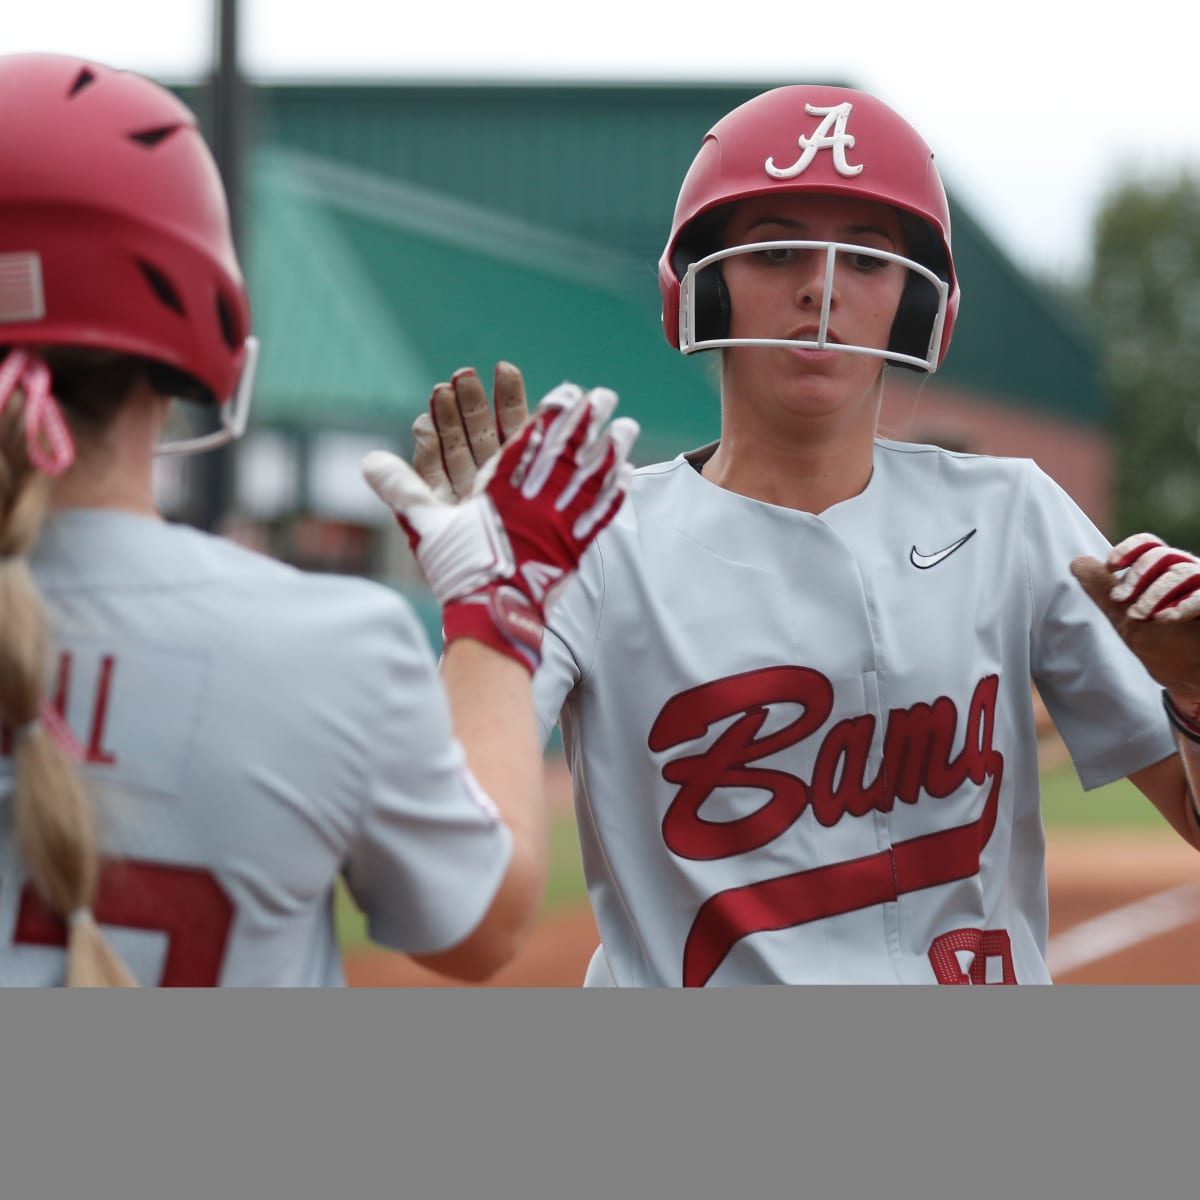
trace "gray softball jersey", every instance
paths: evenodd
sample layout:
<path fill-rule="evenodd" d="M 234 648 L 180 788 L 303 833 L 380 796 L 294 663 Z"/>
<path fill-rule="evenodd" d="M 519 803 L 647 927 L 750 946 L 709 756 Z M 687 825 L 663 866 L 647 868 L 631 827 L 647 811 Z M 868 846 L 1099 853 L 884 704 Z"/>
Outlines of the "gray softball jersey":
<path fill-rule="evenodd" d="M 98 806 L 108 856 L 95 914 L 139 981 L 146 985 L 335 986 L 344 981 L 333 916 L 335 882 L 341 875 L 366 915 L 373 940 L 403 952 L 435 952 L 461 940 L 483 918 L 511 856 L 511 836 L 468 773 L 425 635 L 407 603 L 382 585 L 346 577 L 308 574 L 191 528 L 117 512 L 73 510 L 50 519 L 31 562 L 57 639 L 51 693 L 85 750 L 84 771 Z M 56 984 L 63 974 L 62 923 L 49 917 L 26 880 L 12 840 L 10 730 L 0 747 L 0 983 L 36 986 Z"/>
<path fill-rule="evenodd" d="M 872 477 L 864 491 L 817 516 L 756 501 L 712 485 L 683 457 L 639 470 L 630 499 L 599 540 L 552 615 L 535 691 L 543 736 L 559 721 L 572 774 L 587 886 L 602 942 L 588 970 L 587 984 L 659 986 L 773 983 L 937 983 L 1046 982 L 1047 897 L 1032 683 L 1036 684 L 1088 789 L 1170 757 L 1175 750 L 1156 685 L 1069 573 L 1069 562 L 1081 553 L 1103 558 L 1110 544 L 1063 490 L 1029 460 L 981 457 L 877 439 Z"/>

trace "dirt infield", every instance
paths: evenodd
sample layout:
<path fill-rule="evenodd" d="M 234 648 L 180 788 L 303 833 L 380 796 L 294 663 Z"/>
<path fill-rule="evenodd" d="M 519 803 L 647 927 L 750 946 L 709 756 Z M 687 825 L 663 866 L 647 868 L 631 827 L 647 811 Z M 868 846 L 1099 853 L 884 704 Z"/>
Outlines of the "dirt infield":
<path fill-rule="evenodd" d="M 1126 833 L 1059 836 L 1048 847 L 1047 866 L 1051 900 L 1050 958 L 1053 967 L 1056 957 L 1068 967 L 1054 971 L 1060 984 L 1200 984 L 1200 858 L 1177 837 Z M 486 986 L 502 987 L 577 987 L 599 938 L 587 906 L 544 919 L 524 951 Z M 402 956 L 376 951 L 363 951 L 347 957 L 347 981 L 358 987 L 461 986 L 420 968 Z"/>
<path fill-rule="evenodd" d="M 1057 834 L 1048 841 L 1047 862 L 1051 920 L 1048 954 L 1056 983 L 1066 984 L 1200 984 L 1200 856 L 1171 832 L 1121 832 Z M 521 954 L 486 985 L 500 987 L 578 987 L 599 937 L 589 909 L 585 905 L 544 919 Z M 370 948 L 346 956 L 347 982 L 356 987 L 464 986 L 427 971 L 402 956 Z M 559 763 L 548 766 L 546 790 L 553 806 L 560 811 L 570 807 L 570 784 L 564 767 Z"/>

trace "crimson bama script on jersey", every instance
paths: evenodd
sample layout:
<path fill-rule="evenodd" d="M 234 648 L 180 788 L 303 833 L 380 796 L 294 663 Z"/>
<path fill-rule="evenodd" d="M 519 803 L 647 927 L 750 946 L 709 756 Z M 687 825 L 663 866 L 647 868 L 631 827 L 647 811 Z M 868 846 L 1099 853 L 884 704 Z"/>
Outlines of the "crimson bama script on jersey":
<path fill-rule="evenodd" d="M 980 678 L 969 704 L 964 745 L 956 757 L 951 753 L 960 720 L 957 706 L 948 696 L 889 713 L 883 740 L 883 761 L 873 779 L 867 779 L 867 762 L 877 721 L 870 713 L 837 722 L 825 733 L 810 781 L 784 772 L 749 765 L 813 735 L 830 718 L 834 694 L 831 682 L 816 669 L 780 665 L 720 679 L 675 695 L 662 709 L 649 734 L 649 748 L 660 753 L 701 736 L 716 723 L 737 717 L 704 752 L 666 761 L 661 774 L 679 788 L 662 821 L 662 835 L 671 852 L 688 859 L 719 859 L 764 847 L 778 837 L 809 807 L 817 821 L 828 828 L 847 816 L 861 817 L 873 810 L 889 812 L 897 800 L 914 806 L 922 796 L 945 798 L 967 782 L 990 784 L 982 813 L 972 822 L 900 842 L 873 855 L 767 879 L 716 894 L 700 906 L 685 945 L 682 983 L 702 987 L 738 940 L 753 933 L 786 928 L 897 899 L 902 894 L 968 877 L 979 871 L 981 853 L 994 829 L 1005 760 L 992 744 L 998 676 Z M 752 813 L 734 821 L 712 822 L 700 816 L 700 809 L 718 787 L 762 788 L 771 798 Z M 801 704 L 803 714 L 782 728 L 760 738 L 770 704 Z"/>

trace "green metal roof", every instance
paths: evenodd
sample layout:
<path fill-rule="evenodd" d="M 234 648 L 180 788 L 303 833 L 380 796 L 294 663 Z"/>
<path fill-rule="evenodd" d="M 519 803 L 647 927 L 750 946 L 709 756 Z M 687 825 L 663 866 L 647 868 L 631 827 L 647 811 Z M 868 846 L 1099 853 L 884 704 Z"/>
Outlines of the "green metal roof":
<path fill-rule="evenodd" d="M 473 205 L 625 251 L 644 261 L 656 261 L 668 229 L 678 187 L 705 130 L 728 109 L 762 90 L 760 86 L 604 85 L 283 85 L 266 85 L 255 90 L 257 140 L 307 152 L 438 193 L 469 200 Z"/>
<path fill-rule="evenodd" d="M 295 186 L 294 174 L 285 162 L 267 154 L 254 173 L 251 196 L 247 270 L 255 325 L 262 347 L 253 413 L 256 422 L 328 425 L 346 416 L 353 427 L 394 420 L 397 398 L 421 390 L 430 370 L 374 287 L 368 272 L 347 245 L 329 208 Z"/>
<path fill-rule="evenodd" d="M 506 357 L 522 368 L 533 401 L 563 379 L 611 387 L 623 397 L 623 409 L 644 425 L 638 451 L 643 462 L 711 439 L 719 426 L 717 392 L 700 364 L 671 351 L 661 334 L 657 293 L 642 288 L 637 267 L 628 257 L 454 201 L 307 156 L 273 152 L 261 155 L 253 174 L 249 232 L 249 282 L 264 350 L 253 416 L 258 423 L 355 427 L 405 434 L 436 383 L 466 364 L 488 376 L 495 362 Z"/>
<path fill-rule="evenodd" d="M 485 372 L 499 356 L 519 363 L 537 395 L 563 377 L 615 386 L 648 428 L 641 444 L 648 452 L 657 430 L 671 428 L 671 451 L 716 435 L 715 395 L 701 359 L 682 359 L 661 337 L 656 265 L 681 179 L 705 129 L 730 108 L 769 85 L 276 84 L 255 86 L 250 121 L 258 145 L 276 148 L 255 170 L 249 244 L 254 304 L 278 350 L 273 361 L 266 337 L 259 416 L 328 421 L 334 400 L 353 424 L 411 414 L 426 402 L 432 384 L 468 362 Z M 951 194 L 955 257 L 964 298 L 950 354 L 934 380 L 1092 424 L 1105 425 L 1110 415 L 1096 348 L 1055 297 L 1023 274 Z"/>

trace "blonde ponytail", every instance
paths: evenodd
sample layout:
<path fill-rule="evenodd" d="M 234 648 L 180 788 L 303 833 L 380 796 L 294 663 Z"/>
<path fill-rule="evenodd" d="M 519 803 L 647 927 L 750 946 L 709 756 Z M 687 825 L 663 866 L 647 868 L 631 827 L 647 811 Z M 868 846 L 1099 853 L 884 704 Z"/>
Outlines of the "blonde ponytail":
<path fill-rule="evenodd" d="M 91 914 L 99 879 L 100 861 L 95 815 L 74 758 L 51 727 L 52 712 L 46 708 L 45 685 L 50 657 L 50 635 L 43 606 L 26 558 L 40 532 L 49 502 L 50 479 L 32 463 L 25 423 L 25 390 L 18 385 L 9 394 L 0 411 L 0 718 L 13 733 L 14 793 L 14 835 L 30 878 L 47 905 L 68 923 L 66 979 L 68 986 L 137 986 L 131 974 L 107 942 Z"/>
<path fill-rule="evenodd" d="M 130 988 L 137 987 L 136 980 L 104 936 L 88 908 L 79 910 L 70 917 L 65 982 L 67 987 L 109 987 Z"/>

